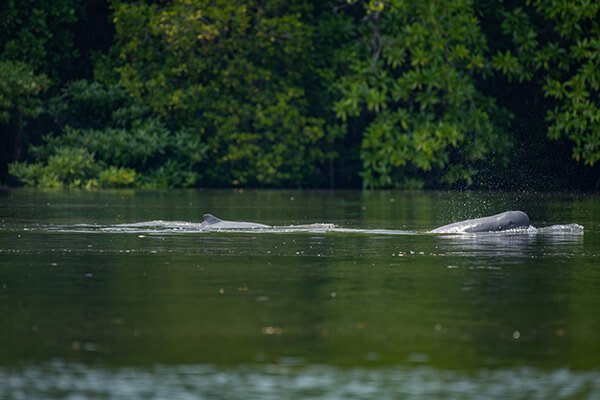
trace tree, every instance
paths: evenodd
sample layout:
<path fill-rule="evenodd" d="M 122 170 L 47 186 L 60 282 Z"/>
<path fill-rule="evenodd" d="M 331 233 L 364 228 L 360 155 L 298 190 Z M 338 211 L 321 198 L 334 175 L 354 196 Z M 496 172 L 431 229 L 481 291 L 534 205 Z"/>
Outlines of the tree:
<path fill-rule="evenodd" d="M 23 63 L 10 61 L 0 61 L 0 146 L 1 150 L 0 157 L 0 180 L 5 178 L 7 170 L 7 163 L 20 158 L 22 150 L 28 141 L 26 128 L 28 120 L 39 115 L 43 109 L 43 103 L 40 96 L 47 88 L 50 81 L 43 75 L 36 75 L 29 66 Z"/>
<path fill-rule="evenodd" d="M 595 165 L 600 159 L 600 3 L 591 1 L 565 2 L 555 0 L 547 1 L 536 0 L 528 3 L 533 4 L 545 22 L 551 22 L 552 29 L 551 38 L 537 52 L 534 67 L 545 70 L 545 80 L 544 89 L 546 96 L 556 100 L 556 105 L 548 111 L 547 118 L 550 123 L 548 134 L 550 138 L 568 137 L 573 143 L 573 156 L 577 161 L 581 161 L 590 166 Z"/>
<path fill-rule="evenodd" d="M 97 82 L 75 81 L 68 85 L 61 94 L 49 100 L 48 113 L 58 128 L 58 133 L 44 136 L 44 144 L 29 148 L 35 162 L 10 164 L 10 173 L 29 186 L 49 188 L 76 187 L 92 188 L 99 187 L 140 187 L 151 188 L 188 187 L 196 185 L 199 176 L 196 171 L 206 152 L 206 146 L 185 130 L 174 131 L 168 128 L 161 119 L 151 113 L 148 108 L 137 103 L 120 87 L 103 85 Z"/>
<path fill-rule="evenodd" d="M 107 0 L 3 0 L 0 5 L 0 59 L 25 62 L 30 66 L 35 73 L 44 73 L 52 82 L 57 83 L 75 79 L 91 78 L 93 53 L 100 51 L 106 51 L 113 41 L 114 32 L 108 16 L 109 12 Z"/>
<path fill-rule="evenodd" d="M 122 62 L 117 68 L 121 84 L 131 95 L 147 104 L 172 126 L 189 127 L 210 149 L 206 164 L 202 170 L 201 184 L 208 185 L 312 186 L 323 184 L 320 169 L 327 155 L 324 144 L 328 139 L 323 110 L 314 110 L 310 100 L 319 88 L 320 71 L 315 67 L 315 56 L 311 54 L 314 47 L 315 28 L 309 23 L 314 8 L 307 2 L 240 0 L 177 0 L 164 5 L 139 2 L 134 4 L 120 3 L 115 4 L 115 18 L 119 56 Z"/>
<path fill-rule="evenodd" d="M 338 117 L 350 124 L 360 124 L 364 130 L 361 148 L 363 184 L 367 187 L 420 187 L 424 185 L 470 183 L 482 162 L 505 162 L 503 156 L 509 143 L 502 120 L 507 114 L 496 106 L 493 98 L 484 96 L 477 88 L 477 79 L 487 74 L 486 41 L 481 32 L 472 2 L 468 0 L 454 0 L 447 2 L 417 2 L 398 0 L 389 1 L 371 0 L 364 2 L 364 22 L 360 28 L 362 40 L 357 43 L 350 74 L 340 80 L 339 87 L 342 95 L 335 107 Z"/>
<path fill-rule="evenodd" d="M 366 187 L 373 188 L 506 187 L 517 188 L 562 187 L 574 179 L 587 187 L 600 166 L 600 67 L 599 5 L 592 1 L 532 0 L 520 3 L 485 0 L 414 1 L 402 0 L 328 0 L 323 2 L 270 0 L 111 1 L 112 25 L 106 21 L 109 10 L 106 0 L 7 1 L 0 3 L 0 81 L 4 152 L 2 162 L 19 159 L 23 141 L 31 143 L 32 164 L 14 164 L 13 173 L 37 186 L 235 186 Z M 514 174 L 515 165 L 524 173 Z"/>

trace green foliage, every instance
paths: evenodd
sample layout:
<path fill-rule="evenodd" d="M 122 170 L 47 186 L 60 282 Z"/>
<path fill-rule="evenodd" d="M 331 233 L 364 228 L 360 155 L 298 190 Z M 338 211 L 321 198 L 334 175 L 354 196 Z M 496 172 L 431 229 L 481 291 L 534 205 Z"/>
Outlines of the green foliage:
<path fill-rule="evenodd" d="M 572 157 L 588 167 L 586 174 L 596 174 L 600 155 L 600 3 L 592 1 L 528 0 L 519 4 L 492 0 L 450 0 L 443 2 L 396 0 L 327 0 L 323 2 L 270 0 L 236 0 L 110 1 L 110 19 L 114 25 L 107 25 L 108 3 L 102 0 L 0 1 L 0 124 L 1 132 L 0 177 L 8 161 L 23 160 L 21 149 L 30 143 L 29 162 L 12 163 L 9 171 L 28 186 L 55 187 L 321 186 L 339 184 L 347 186 L 417 188 L 478 186 L 484 176 L 502 177 L 502 168 L 534 158 L 543 177 L 553 167 L 553 174 L 567 176 L 561 163 Z"/>
<path fill-rule="evenodd" d="M 319 70 L 311 53 L 315 36 L 314 29 L 308 22 L 313 8 L 307 2 L 204 0 L 179 0 L 164 5 L 137 3 L 117 3 L 114 9 L 119 53 L 122 63 L 118 69 L 121 84 L 131 94 L 175 126 L 192 127 L 210 147 L 211 168 L 200 182 L 212 185 L 312 185 L 319 181 L 318 167 L 327 156 L 323 144 L 329 139 L 325 127 L 327 110 L 313 109 L 309 100 L 317 95 Z"/>
<path fill-rule="evenodd" d="M 6 125 L 11 123 L 22 124 L 24 119 L 35 117 L 41 113 L 43 108 L 43 104 L 40 95 L 47 87 L 48 81 L 45 76 L 34 74 L 30 67 L 24 63 L 8 61 L 0 61 L 0 124 Z"/>
<path fill-rule="evenodd" d="M 542 87 L 544 96 L 552 100 L 547 105 L 548 136 L 552 139 L 566 137 L 573 142 L 573 158 L 591 166 L 600 161 L 600 3 L 586 0 L 567 2 L 559 0 L 528 0 L 525 7 L 503 10 L 502 33 L 510 38 L 509 46 L 514 49 L 515 55 L 506 57 L 510 50 L 499 50 L 493 58 L 493 66 L 510 78 L 520 81 L 533 80 Z"/>
<path fill-rule="evenodd" d="M 77 19 L 76 15 L 80 2 L 73 0 L 3 0 L 0 5 L 0 58 L 26 62 L 36 71 L 42 71 L 56 79 L 60 69 L 70 69 L 69 64 L 76 60 L 78 54 L 75 45 L 75 39 L 72 28 Z"/>
<path fill-rule="evenodd" d="M 45 135 L 43 145 L 31 147 L 30 151 L 37 162 L 31 164 L 21 163 L 12 164 L 10 172 L 27 185 L 41 187 L 135 187 L 187 187 L 195 185 L 199 175 L 198 171 L 207 147 L 188 131 L 171 131 L 156 117 L 149 115 L 147 110 L 132 103 L 122 89 L 81 81 L 70 84 L 61 95 L 51 101 L 50 114 L 61 127 L 61 135 Z"/>
<path fill-rule="evenodd" d="M 97 52 L 106 50 L 113 40 L 114 31 L 109 21 L 109 2 L 105 0 L 1 0 L 0 5 L 0 60 L 8 60 L 25 62 L 37 73 L 42 73 L 49 77 L 54 84 L 76 79 L 91 78 L 92 65 Z"/>
<path fill-rule="evenodd" d="M 548 133 L 549 137 L 555 139 L 565 135 L 574 143 L 573 156 L 577 161 L 583 161 L 590 166 L 596 164 L 600 159 L 600 4 L 596 2 L 581 1 L 570 4 L 554 0 L 542 2 L 538 0 L 534 2 L 537 9 L 547 21 L 552 21 L 555 31 L 563 41 L 569 44 L 565 49 L 568 66 L 562 74 L 541 65 L 537 67 L 546 68 L 546 84 L 544 88 L 547 96 L 556 99 L 558 104 L 546 114 L 550 125 Z M 560 68 L 565 61 L 560 57 L 548 57 L 548 63 L 554 62 Z"/>
<path fill-rule="evenodd" d="M 97 174 L 97 167 L 93 155 L 86 150 L 81 148 L 67 147 L 60 147 L 48 158 L 46 163 L 36 163 L 32 164 L 14 163 L 9 165 L 9 172 L 17 177 L 29 186 L 49 188 L 76 187 L 92 187 L 96 186 L 96 182 L 93 177 Z"/>
<path fill-rule="evenodd" d="M 98 182 L 101 187 L 124 187 L 131 186 L 135 182 L 136 174 L 135 170 L 128 168 L 111 166 L 99 172 L 98 178 Z"/>
<path fill-rule="evenodd" d="M 113 113 L 125 113 L 125 118 L 133 118 L 126 106 L 130 101 L 125 91 L 117 85 L 104 85 L 97 82 L 90 82 L 82 80 L 72 82 L 64 88 L 59 94 L 48 101 L 48 113 L 58 126 L 68 126 L 78 128 L 92 128 L 99 129 L 105 126 L 108 120 L 116 122 L 119 118 L 114 118 Z"/>
<path fill-rule="evenodd" d="M 43 110 L 43 101 L 41 95 L 47 89 L 48 79 L 43 75 L 36 75 L 28 65 L 18 62 L 0 60 L 0 179 L 4 178 L 7 172 L 6 163 L 18 159 L 27 141 L 27 125 L 29 121 L 39 115 Z"/>
<path fill-rule="evenodd" d="M 480 163 L 496 154 L 502 155 L 508 144 L 502 124 L 497 121 L 502 112 L 494 105 L 494 101 L 478 91 L 476 78 L 486 74 L 486 41 L 479 28 L 473 5 L 469 0 L 456 0 L 442 3 L 402 1 L 364 1 L 365 23 L 360 29 L 364 41 L 357 43 L 357 56 L 352 60 L 351 73 L 338 82 L 343 97 L 334 105 L 339 119 L 355 124 L 357 119 L 366 121 L 361 149 L 363 184 L 367 187 L 421 187 L 426 184 L 454 184 L 460 181 L 470 185 Z"/>

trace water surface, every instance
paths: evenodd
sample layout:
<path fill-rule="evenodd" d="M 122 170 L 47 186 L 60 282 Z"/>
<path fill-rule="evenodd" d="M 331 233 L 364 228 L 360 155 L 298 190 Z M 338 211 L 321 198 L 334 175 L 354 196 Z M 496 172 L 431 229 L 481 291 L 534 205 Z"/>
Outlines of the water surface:
<path fill-rule="evenodd" d="M 303 191 L 40 192 L 14 189 L 0 194 L 0 385 L 0 398 L 68 398 L 75 397 L 126 398 L 363 398 L 458 399 L 481 398 L 600 399 L 600 290 L 600 203 L 594 195 L 499 193 L 343 192 Z M 430 235 L 427 230 L 453 221 L 491 214 L 509 209 L 525 210 L 536 227 L 572 223 L 584 225 L 584 234 Z M 197 223 L 209 212 L 228 220 L 246 220 L 277 226 L 317 223 L 332 224 L 342 229 L 262 232 L 207 232 L 174 228 L 110 229 L 155 220 Z"/>

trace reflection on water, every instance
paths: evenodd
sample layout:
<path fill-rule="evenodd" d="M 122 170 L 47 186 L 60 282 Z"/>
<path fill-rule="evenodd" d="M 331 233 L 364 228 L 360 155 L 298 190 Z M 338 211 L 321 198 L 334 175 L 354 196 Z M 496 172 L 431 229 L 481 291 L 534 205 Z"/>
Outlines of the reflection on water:
<path fill-rule="evenodd" d="M 600 307 L 600 203 L 597 196 L 526 196 L 507 193 L 481 194 L 386 192 L 187 191 L 163 192 L 47 192 L 9 191 L 0 198 L 0 398 L 384 398 L 433 399 L 507 398 L 536 399 L 557 398 L 598 399 L 600 395 L 600 322 L 597 311 Z M 537 228 L 488 234 L 435 235 L 427 229 L 470 216 L 477 204 L 479 215 L 517 208 L 527 210 Z M 235 220 L 258 221 L 279 228 L 264 230 L 206 232 L 199 229 L 200 214 L 208 210 Z M 573 222 L 585 226 L 585 233 L 576 225 L 556 225 Z"/>
<path fill-rule="evenodd" d="M 470 234 L 448 235 L 441 235 L 437 236 L 444 242 L 442 248 L 451 254 L 466 256 L 506 257 L 511 256 L 566 256 L 575 254 L 583 249 L 583 228 L 579 226 L 565 228 L 563 224 L 539 229 L 533 228 L 503 232 L 497 232 Z"/>
<path fill-rule="evenodd" d="M 150 399 L 285 399 L 415 399 L 524 399 L 598 399 L 600 391 L 600 371 L 581 372 L 565 369 L 543 370 L 526 367 L 494 370 L 484 369 L 469 374 L 427 367 L 359 368 L 342 369 L 321 365 L 303 367 L 288 367 L 280 365 L 269 365 L 262 367 L 241 367 L 225 369 L 210 365 L 182 365 L 178 366 L 158 365 L 148 368 L 126 368 L 108 369 L 56 361 L 48 364 L 32 366 L 20 371 L 0 369 L 0 398 L 26 399 L 50 397 L 54 399 L 71 398 Z"/>

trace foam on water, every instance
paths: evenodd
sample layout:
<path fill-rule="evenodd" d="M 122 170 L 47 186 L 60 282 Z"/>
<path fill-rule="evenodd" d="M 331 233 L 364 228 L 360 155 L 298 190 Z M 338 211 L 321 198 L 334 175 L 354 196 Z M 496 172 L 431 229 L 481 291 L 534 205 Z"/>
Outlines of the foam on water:
<path fill-rule="evenodd" d="M 91 224 L 55 225 L 42 227 L 43 230 L 67 233 L 130 233 L 139 234 L 202 233 L 220 232 L 225 233 L 322 233 L 330 232 L 349 233 L 386 234 L 396 235 L 399 234 L 414 234 L 417 232 L 412 231 L 377 229 L 361 229 L 341 228 L 334 224 L 328 223 L 317 223 L 297 225 L 292 225 L 252 228 L 245 227 L 237 228 L 228 227 L 222 228 L 195 222 L 177 221 L 154 220 L 131 223 L 109 225 Z"/>
<path fill-rule="evenodd" d="M 583 234 L 584 230 L 584 226 L 577 224 L 563 224 L 561 225 L 554 225 L 546 227 L 538 228 L 536 233 L 543 234 L 551 234 L 549 235 L 558 234 Z"/>

